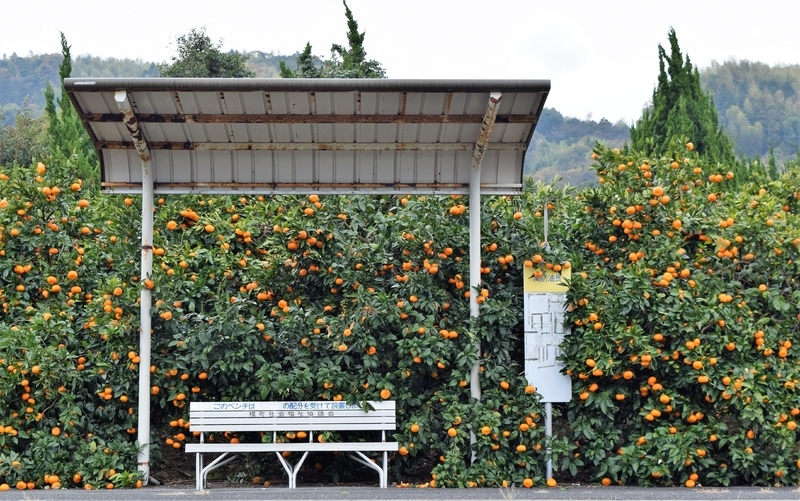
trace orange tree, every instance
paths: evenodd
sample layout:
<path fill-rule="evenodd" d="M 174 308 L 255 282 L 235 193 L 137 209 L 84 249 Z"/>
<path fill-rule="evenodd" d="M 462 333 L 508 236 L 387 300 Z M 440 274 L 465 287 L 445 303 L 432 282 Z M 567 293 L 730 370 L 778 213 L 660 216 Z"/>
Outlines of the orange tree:
<path fill-rule="evenodd" d="M 121 281 L 114 266 L 122 260 L 114 247 L 121 242 L 104 200 L 90 202 L 83 197 L 82 181 L 70 176 L 68 167 L 51 171 L 42 165 L 4 170 L 0 175 L 0 293 L 3 315 L 0 325 L 0 418 L 1 430 L 0 473 L 4 482 L 18 488 L 51 485 L 104 487 L 135 484 L 139 478 L 135 470 L 135 447 L 128 435 L 135 433 L 135 414 L 131 403 L 135 397 L 135 379 L 128 367 L 127 353 L 135 333 L 131 312 L 119 310 L 101 329 L 95 324 L 94 311 L 102 312 L 103 296 L 112 297 L 112 285 Z"/>
<path fill-rule="evenodd" d="M 796 484 L 800 478 L 796 423 L 800 405 L 797 347 L 800 294 L 798 287 L 798 171 L 763 186 L 748 185 L 732 191 L 733 175 L 720 166 L 703 163 L 686 141 L 673 141 L 664 157 L 653 158 L 597 147 L 593 156 L 601 185 L 580 194 L 585 213 L 574 222 L 571 249 L 581 251 L 573 258 L 581 272 L 573 275 L 567 316 L 572 332 L 563 346 L 568 373 L 574 377 L 574 397 L 567 410 L 576 455 L 563 457 L 563 466 L 579 467 L 592 478 L 647 485 Z"/>

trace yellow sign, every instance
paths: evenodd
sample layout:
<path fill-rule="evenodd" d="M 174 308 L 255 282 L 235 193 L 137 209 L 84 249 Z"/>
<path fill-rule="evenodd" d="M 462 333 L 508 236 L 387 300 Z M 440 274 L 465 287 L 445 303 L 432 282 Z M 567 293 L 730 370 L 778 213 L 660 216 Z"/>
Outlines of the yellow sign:
<path fill-rule="evenodd" d="M 524 293 L 539 292 L 558 292 L 563 293 L 568 291 L 568 287 L 564 281 L 571 278 L 571 268 L 557 272 L 550 269 L 528 268 L 524 268 L 523 274 L 524 278 Z M 538 270 L 541 272 L 541 276 L 534 276 Z"/>

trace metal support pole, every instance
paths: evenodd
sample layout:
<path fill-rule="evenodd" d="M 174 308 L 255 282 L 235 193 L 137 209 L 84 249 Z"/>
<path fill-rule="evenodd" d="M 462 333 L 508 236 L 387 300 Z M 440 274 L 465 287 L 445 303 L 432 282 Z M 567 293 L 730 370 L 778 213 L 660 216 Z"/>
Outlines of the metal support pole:
<path fill-rule="evenodd" d="M 470 314 L 472 318 L 474 327 L 479 316 L 479 305 L 477 299 L 481 286 L 481 234 L 480 230 L 481 214 L 481 198 L 480 193 L 482 160 L 486 149 L 497 114 L 499 103 L 502 97 L 501 93 L 492 92 L 484 114 L 480 132 L 474 148 L 470 177 L 469 202 L 470 211 L 469 216 L 469 230 L 470 234 L 469 255 Z M 480 371 L 481 346 L 480 340 L 476 334 L 475 339 L 475 350 L 477 359 L 470 372 L 470 396 L 478 400 L 481 398 L 481 389 L 479 377 Z M 476 442 L 475 434 L 471 431 L 470 436 L 471 445 Z M 473 452 L 471 459 L 475 462 L 475 453 Z M 473 329 L 473 335 L 477 333 Z"/>
<path fill-rule="evenodd" d="M 474 319 L 479 318 L 479 306 L 477 299 L 481 284 L 481 243 L 480 220 L 481 216 L 480 199 L 480 161 L 477 168 L 473 165 L 470 178 L 469 215 L 469 233 L 470 237 L 469 254 L 470 316 Z M 480 400 L 481 396 L 481 388 L 479 378 L 479 369 L 480 363 L 478 359 L 471 369 L 470 376 L 470 396 Z M 481 356 L 481 348 L 480 341 L 476 336 L 475 350 L 479 360 Z"/>
<path fill-rule="evenodd" d="M 481 239 L 480 226 L 481 216 L 480 189 L 482 160 L 487 146 L 496 117 L 502 94 L 498 92 L 492 92 L 489 99 L 473 154 L 470 182 L 470 196 L 469 200 L 470 212 L 469 216 L 470 248 L 469 278 L 470 288 L 470 316 L 476 320 L 479 316 L 479 305 L 477 299 L 481 285 Z M 481 396 L 481 388 L 479 379 L 480 361 L 478 360 L 472 368 L 470 374 L 470 396 L 480 400 Z M 481 351 L 480 341 L 476 340 L 475 348 L 478 359 L 480 359 Z"/>
<path fill-rule="evenodd" d="M 546 454 L 548 458 L 546 465 L 546 479 L 552 478 L 552 459 L 550 458 L 551 450 L 552 428 L 552 403 L 548 402 L 545 405 L 545 426 L 546 450 Z"/>
<path fill-rule="evenodd" d="M 154 201 L 153 190 L 153 179 L 150 152 L 135 114 L 127 97 L 127 91 L 117 91 L 114 96 L 119 109 L 124 115 L 123 121 L 133 141 L 140 158 L 142 167 L 142 235 L 140 283 L 152 275 L 153 212 Z M 140 449 L 138 456 L 138 468 L 142 473 L 144 486 L 149 483 L 150 434 L 150 392 L 151 338 L 151 323 L 150 310 L 153 296 L 149 289 L 141 286 L 140 299 L 140 346 L 138 414 L 138 433 L 137 438 Z"/>

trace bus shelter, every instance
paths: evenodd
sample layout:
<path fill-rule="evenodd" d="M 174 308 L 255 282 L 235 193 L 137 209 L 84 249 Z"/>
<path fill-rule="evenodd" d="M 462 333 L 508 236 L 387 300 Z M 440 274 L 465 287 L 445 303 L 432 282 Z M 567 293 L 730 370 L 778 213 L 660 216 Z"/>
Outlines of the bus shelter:
<path fill-rule="evenodd" d="M 141 279 L 152 274 L 153 204 L 154 194 L 334 194 L 365 195 L 394 194 L 469 195 L 469 287 L 480 288 L 480 195 L 513 195 L 522 192 L 525 155 L 551 86 L 546 80 L 281 79 L 66 78 L 65 87 L 96 149 L 100 160 L 101 188 L 104 193 L 142 194 Z M 150 410 L 150 372 L 140 369 L 138 415 L 139 467 L 147 481 L 149 472 Z M 140 299 L 140 366 L 150 367 L 151 291 L 142 287 Z M 481 398 L 478 364 L 471 369 L 470 396 Z M 479 316 L 477 294 L 470 295 L 471 316 Z"/>

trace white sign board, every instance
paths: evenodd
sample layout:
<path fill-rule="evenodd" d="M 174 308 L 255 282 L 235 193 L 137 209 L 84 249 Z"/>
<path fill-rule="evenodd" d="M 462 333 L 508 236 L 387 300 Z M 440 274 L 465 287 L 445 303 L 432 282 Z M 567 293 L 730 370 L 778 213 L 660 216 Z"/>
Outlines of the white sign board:
<path fill-rule="evenodd" d="M 533 385 L 542 396 L 542 402 L 569 402 L 571 398 L 571 377 L 561 373 L 563 365 L 556 360 L 561 351 L 559 346 L 563 340 L 566 333 L 564 325 L 564 306 L 566 302 L 566 294 L 553 292 L 526 292 L 524 305 L 525 357 L 525 371 L 527 380 Z"/>

